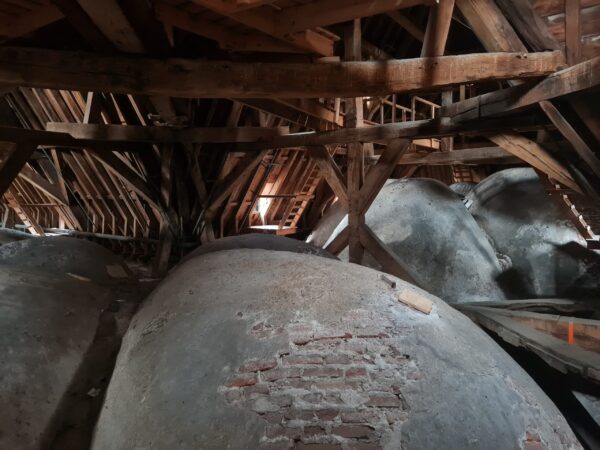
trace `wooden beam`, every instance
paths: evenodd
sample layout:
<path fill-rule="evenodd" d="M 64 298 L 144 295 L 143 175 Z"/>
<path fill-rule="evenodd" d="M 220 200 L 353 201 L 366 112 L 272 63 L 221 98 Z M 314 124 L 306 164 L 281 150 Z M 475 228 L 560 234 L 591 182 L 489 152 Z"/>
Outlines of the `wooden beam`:
<path fill-rule="evenodd" d="M 391 11 L 386 14 L 399 25 L 418 41 L 423 42 L 425 38 L 425 34 L 413 21 L 400 11 Z"/>
<path fill-rule="evenodd" d="M 548 30 L 547 26 L 533 7 L 530 0 L 496 0 L 497 4 L 504 14 L 510 21 L 515 29 L 519 31 L 524 40 L 531 47 L 533 51 L 556 50 L 561 50 L 560 45 Z"/>
<path fill-rule="evenodd" d="M 348 197 L 348 233 L 349 262 L 361 264 L 364 253 L 364 247 L 360 241 L 359 232 L 360 226 L 365 223 L 365 218 L 360 209 L 360 198 L 359 193 L 363 182 L 365 147 L 362 142 L 350 142 L 347 146 L 347 180 L 346 184 Z M 362 39 L 360 19 L 355 19 L 346 25 L 344 32 L 344 43 L 345 61 L 359 61 L 362 56 L 361 45 Z M 359 129 L 364 126 L 363 119 L 363 98 L 347 98 L 345 102 L 346 107 L 345 124 L 347 128 Z"/>
<path fill-rule="evenodd" d="M 470 120 L 476 118 L 488 117 L 498 114 L 513 111 L 562 96 L 600 86 L 600 57 L 580 63 L 551 75 L 532 86 L 521 85 L 484 94 L 444 107 L 440 111 L 440 115 L 453 117 L 457 120 Z"/>
<path fill-rule="evenodd" d="M 597 177 L 600 177 L 600 161 L 594 152 L 571 125 L 563 116 L 557 108 L 550 102 L 543 102 L 539 105 L 556 127 L 572 146 L 576 152 L 587 164 L 592 170 Z"/>
<path fill-rule="evenodd" d="M 361 188 L 359 194 L 359 210 L 364 216 L 374 200 L 387 180 L 393 172 L 401 158 L 410 147 L 410 141 L 402 139 L 398 139 L 389 143 L 381 155 L 378 161 L 367 173 L 364 183 Z"/>
<path fill-rule="evenodd" d="M 35 150 L 36 147 L 32 145 L 20 144 L 16 144 L 5 142 L 0 142 L 0 197 L 7 191 L 14 180 L 25 165 Z"/>
<path fill-rule="evenodd" d="M 138 142 L 171 144 L 180 143 L 190 144 L 195 143 L 227 143 L 254 142 L 273 138 L 279 136 L 289 134 L 289 127 L 222 127 L 190 128 L 186 129 L 162 126 L 107 125 L 57 122 L 49 122 L 46 126 L 47 131 L 67 134 L 76 139 L 99 141 L 124 142 Z"/>
<path fill-rule="evenodd" d="M 43 4 L 39 5 L 31 6 L 32 10 L 14 17 L 0 18 L 0 38 L 4 38 L 13 39 L 25 35 L 59 20 L 65 16 L 52 4 Z"/>
<path fill-rule="evenodd" d="M 173 243 L 174 237 L 168 217 L 162 217 L 160 222 L 159 237 L 159 242 L 153 263 L 152 272 L 154 277 L 161 277 L 165 276 L 168 270 L 168 265 Z M 171 204 L 173 188 L 173 162 L 174 152 L 173 145 L 166 145 L 161 147 L 161 202 L 166 208 L 170 208 Z"/>
<path fill-rule="evenodd" d="M 287 98 L 350 97 L 384 95 L 394 92 L 412 92 L 492 80 L 538 77 L 550 74 L 562 67 L 564 55 L 560 52 L 523 53 L 491 53 L 384 61 L 280 64 L 282 63 L 249 63 L 215 62 L 175 59 L 160 60 L 145 58 L 109 57 L 77 52 L 4 47 L 0 51 L 0 84 L 88 91 L 107 91 L 118 93 L 214 98 L 224 97 L 255 98 Z"/>
<path fill-rule="evenodd" d="M 294 32 L 288 29 L 283 29 L 278 27 L 278 21 L 275 16 L 275 12 L 251 10 L 236 12 L 232 5 L 228 5 L 224 2 L 220 0 L 192 0 L 196 3 L 208 9 L 268 35 L 274 37 L 306 51 L 311 52 L 325 56 L 333 56 L 333 41 L 331 38 L 310 30 Z"/>
<path fill-rule="evenodd" d="M 349 229 L 347 225 L 325 248 L 326 251 L 334 255 L 339 255 L 344 248 L 348 245 L 349 239 Z"/>
<path fill-rule="evenodd" d="M 418 285 L 413 278 L 405 268 L 403 264 L 392 250 L 382 241 L 375 234 L 365 223 L 360 228 L 360 239 L 363 246 L 381 265 L 384 271 L 408 282 L 418 286 Z"/>
<path fill-rule="evenodd" d="M 514 164 L 522 161 L 500 147 L 483 147 L 481 148 L 474 148 L 444 152 L 435 152 L 426 154 L 420 153 L 410 153 L 406 154 L 398 161 L 398 165 L 442 165 L 465 164 Z"/>
<path fill-rule="evenodd" d="M 440 56 L 444 54 L 454 9 L 454 0 L 440 0 L 442 1 L 431 6 L 426 30 L 422 47 L 421 56 Z"/>
<path fill-rule="evenodd" d="M 44 193 L 62 205 L 68 206 L 67 200 L 59 188 L 50 182 L 35 171 L 26 165 L 19 171 L 19 176 Z"/>
<path fill-rule="evenodd" d="M 299 48 L 275 38 L 258 32 L 246 34 L 240 34 L 236 33 L 230 28 L 226 28 L 215 22 L 210 21 L 201 16 L 196 15 L 192 16 L 183 10 L 176 8 L 164 3 L 159 3 L 155 6 L 158 19 L 167 24 L 204 37 L 216 41 L 220 47 L 227 50 L 261 52 L 275 52 L 296 53 L 301 51 Z"/>
<path fill-rule="evenodd" d="M 330 25 L 350 21 L 359 18 L 390 12 L 402 8 L 406 8 L 425 3 L 431 3 L 431 1 L 417 0 L 322 0 L 283 9 L 276 17 L 278 29 L 282 32 L 292 32 Z"/>
<path fill-rule="evenodd" d="M 31 234 L 39 236 L 44 236 L 45 234 L 43 228 L 39 225 L 34 217 L 28 212 L 26 208 L 23 208 L 18 200 L 16 193 L 12 189 L 8 189 L 8 190 L 4 192 L 4 197 L 9 207 L 13 209 L 27 228 Z"/>
<path fill-rule="evenodd" d="M 574 190 L 581 193 L 581 191 L 577 184 L 573 179 L 567 169 L 565 168 L 541 146 L 537 143 L 517 134 L 505 134 L 499 135 L 487 136 L 490 140 L 507 151 L 526 162 L 533 167 L 548 175 L 549 177 Z"/>
<path fill-rule="evenodd" d="M 325 179 L 338 199 L 344 206 L 347 210 L 348 206 L 348 200 L 347 189 L 342 174 L 325 146 L 310 146 L 308 150 L 310 157 L 316 161 L 322 175 Z"/>
<path fill-rule="evenodd" d="M 212 219 L 216 213 L 218 209 L 234 190 L 246 182 L 249 177 L 253 174 L 256 168 L 262 161 L 268 152 L 266 149 L 256 154 L 250 154 L 243 157 L 229 175 L 215 186 L 212 191 L 216 194 L 211 195 L 209 206 L 205 209 L 205 216 L 206 220 Z"/>
<path fill-rule="evenodd" d="M 577 64 L 581 57 L 581 30 L 580 13 L 581 7 L 580 0 L 565 0 L 565 38 L 567 63 L 570 65 Z"/>

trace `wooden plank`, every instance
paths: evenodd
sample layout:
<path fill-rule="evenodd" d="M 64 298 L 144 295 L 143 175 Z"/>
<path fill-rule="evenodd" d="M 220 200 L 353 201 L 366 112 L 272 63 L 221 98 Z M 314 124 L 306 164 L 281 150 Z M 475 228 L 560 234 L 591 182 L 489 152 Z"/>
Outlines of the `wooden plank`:
<path fill-rule="evenodd" d="M 45 130 L 60 133 L 66 133 L 76 139 L 99 141 L 128 142 L 140 142 L 168 144 L 183 143 L 187 144 L 200 143 L 227 143 L 254 142 L 289 134 L 289 127 L 222 127 L 188 128 L 184 129 L 165 126 L 109 125 L 55 122 L 48 122 Z"/>
<path fill-rule="evenodd" d="M 174 238 L 174 234 L 168 219 L 164 216 L 160 222 L 159 237 L 159 242 L 153 263 L 152 272 L 154 277 L 162 277 L 166 275 Z M 174 150 L 172 145 L 166 145 L 161 147 L 161 202 L 168 209 L 171 205 L 172 196 L 173 190 L 173 164 Z"/>
<path fill-rule="evenodd" d="M 395 169 L 400 159 L 410 147 L 410 141 L 401 139 L 392 141 L 388 144 L 375 166 L 371 167 L 366 175 L 365 180 L 358 194 L 359 198 L 359 210 L 364 216 L 385 183 Z"/>
<path fill-rule="evenodd" d="M 16 144 L 4 142 L 0 142 L 0 196 L 2 196 L 8 189 L 21 170 L 25 165 L 35 150 L 35 146 L 23 144 Z"/>
<path fill-rule="evenodd" d="M 518 29 L 523 39 L 534 51 L 553 50 L 557 50 L 561 49 L 560 45 L 549 31 L 546 25 L 539 15 L 537 14 L 529 0 L 496 0 L 497 4 L 504 14 L 510 21 L 515 29 Z"/>
<path fill-rule="evenodd" d="M 444 0 L 431 6 L 426 30 L 422 47 L 421 56 L 440 56 L 444 54 L 449 31 L 454 9 L 454 0 Z"/>
<path fill-rule="evenodd" d="M 310 146 L 308 150 L 310 157 L 315 160 L 323 176 L 340 202 L 345 205 L 346 209 L 348 206 L 348 198 L 346 186 L 341 173 L 326 147 L 322 146 Z"/>
<path fill-rule="evenodd" d="M 15 17 L 5 18 L 0 17 L 0 38 L 4 38 L 13 39 L 27 34 L 61 19 L 64 17 L 58 8 L 52 4 L 35 5 L 32 10 L 24 14 L 19 15 Z"/>
<path fill-rule="evenodd" d="M 553 15 L 559 14 L 564 12 L 564 0 L 531 0 L 532 5 L 539 15 L 543 17 Z M 581 7 L 584 8 L 597 5 L 600 5 L 600 0 L 581 0 Z"/>
<path fill-rule="evenodd" d="M 205 218 L 208 220 L 214 217 L 218 209 L 232 192 L 247 181 L 257 167 L 262 161 L 269 151 L 264 150 L 256 154 L 249 154 L 243 157 L 229 175 L 215 186 L 211 198 L 209 205 L 205 211 Z"/>
<path fill-rule="evenodd" d="M 45 234 L 43 229 L 36 220 L 29 212 L 27 209 L 21 206 L 18 200 L 16 193 L 9 189 L 4 192 L 4 197 L 9 207 L 13 209 L 17 215 L 25 225 L 30 233 L 37 236 L 44 236 Z"/>
<path fill-rule="evenodd" d="M 365 222 L 364 214 L 360 210 L 360 190 L 363 181 L 365 148 L 363 142 L 352 142 L 347 144 L 347 180 L 346 184 L 348 197 L 348 233 L 349 262 L 361 264 L 364 253 L 364 247 L 360 240 L 360 228 Z M 362 58 L 361 44 L 362 40 L 360 19 L 355 19 L 346 25 L 344 32 L 344 43 L 345 61 L 358 61 Z M 346 98 L 345 103 L 346 112 L 344 125 L 348 128 L 360 128 L 364 126 L 363 119 L 363 100 L 360 96 L 356 98 Z"/>
<path fill-rule="evenodd" d="M 44 193 L 62 205 L 68 206 L 67 199 L 63 195 L 62 191 L 55 185 L 50 182 L 35 171 L 26 165 L 19 171 L 19 176 Z"/>
<path fill-rule="evenodd" d="M 416 285 L 415 281 L 409 273 L 404 267 L 402 263 L 392 250 L 376 236 L 374 232 L 366 224 L 362 224 L 360 228 L 360 240 L 364 247 L 381 265 L 384 271 L 401 279 Z"/>
<path fill-rule="evenodd" d="M 555 73 L 545 78 L 533 86 L 521 85 L 484 94 L 441 108 L 439 115 L 453 117 L 457 120 L 462 120 L 494 116 L 496 114 L 514 111 L 548 100 L 600 86 L 600 57 L 598 57 L 578 64 Z"/>
<path fill-rule="evenodd" d="M 423 313 L 429 315 L 432 309 L 433 302 L 427 298 L 415 291 L 411 289 L 403 289 L 398 295 L 399 301 Z"/>
<path fill-rule="evenodd" d="M 565 168 L 539 144 L 520 135 L 512 134 L 492 135 L 487 137 L 493 142 L 547 175 L 562 184 L 578 192 L 582 192 L 571 176 L 567 169 Z"/>
<path fill-rule="evenodd" d="M 567 62 L 570 66 L 578 63 L 581 57 L 581 30 L 580 11 L 581 7 L 580 0 L 565 0 L 565 32 L 566 54 Z"/>
<path fill-rule="evenodd" d="M 416 39 L 423 42 L 425 38 L 425 34 L 413 21 L 400 11 L 391 11 L 386 14 L 399 25 L 411 35 Z"/>
<path fill-rule="evenodd" d="M 158 19 L 165 23 L 189 32 L 200 35 L 209 39 L 217 41 L 220 47 L 224 49 L 240 51 L 275 52 L 295 53 L 301 50 L 294 46 L 258 32 L 246 34 L 237 34 L 230 29 L 197 15 L 193 16 L 182 10 L 171 6 L 165 3 L 159 3 L 155 6 Z"/>
<path fill-rule="evenodd" d="M 334 255 L 338 255 L 348 244 L 349 238 L 349 228 L 346 226 L 325 248 L 326 251 Z"/>
<path fill-rule="evenodd" d="M 592 170 L 597 177 L 600 177 L 600 161 L 594 152 L 554 105 L 550 102 L 541 102 L 540 106 L 556 127 L 572 146 L 576 152 L 587 164 Z"/>
<path fill-rule="evenodd" d="M 208 9 L 268 35 L 274 37 L 306 51 L 325 56 L 333 56 L 333 40 L 330 38 L 310 30 L 294 32 L 288 29 L 283 29 L 278 27 L 279 21 L 275 14 L 272 10 L 249 10 L 238 12 L 233 8 L 220 0 L 193 0 L 194 2 Z"/>
<path fill-rule="evenodd" d="M 432 3 L 428 0 L 324 0 L 318 1 L 283 9 L 276 17 L 278 29 L 282 32 L 291 32 L 325 26 L 349 21 L 363 17 L 384 13 L 425 3 Z"/>
<path fill-rule="evenodd" d="M 521 160 L 515 157 L 510 153 L 499 147 L 484 147 L 480 148 L 474 148 L 444 152 L 435 152 L 427 154 L 419 153 L 412 153 L 406 154 L 398 161 L 398 165 L 442 165 L 465 164 L 512 164 L 519 163 Z"/>
<path fill-rule="evenodd" d="M 290 98 L 349 97 L 384 95 L 394 92 L 412 92 L 492 80 L 538 77 L 553 73 L 564 64 L 563 52 L 517 53 L 490 53 L 383 61 L 314 63 L 246 63 L 201 61 L 177 59 L 173 60 L 100 56 L 78 52 L 2 47 L 0 51 L 0 84 L 58 89 L 188 97 Z"/>

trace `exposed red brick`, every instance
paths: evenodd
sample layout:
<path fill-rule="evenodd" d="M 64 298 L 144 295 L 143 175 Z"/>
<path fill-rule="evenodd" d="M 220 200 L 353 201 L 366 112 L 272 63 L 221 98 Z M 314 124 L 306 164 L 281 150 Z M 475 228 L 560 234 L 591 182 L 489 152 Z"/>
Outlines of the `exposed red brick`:
<path fill-rule="evenodd" d="M 343 371 L 341 369 L 328 366 L 321 367 L 309 368 L 304 369 L 302 373 L 303 377 L 340 377 L 343 375 Z"/>
<path fill-rule="evenodd" d="M 379 330 L 367 329 L 366 329 L 358 331 L 355 335 L 356 337 L 361 338 L 373 339 L 380 338 L 389 338 L 390 336 L 386 333 Z"/>
<path fill-rule="evenodd" d="M 328 403 L 335 404 L 342 404 L 344 403 L 342 399 L 341 398 L 340 393 L 336 392 L 332 392 L 334 393 L 327 393 L 324 397 L 324 401 Z"/>
<path fill-rule="evenodd" d="M 307 344 L 312 341 L 312 334 L 296 334 L 292 336 L 291 335 L 291 339 L 294 344 L 297 345 L 301 346 Z"/>
<path fill-rule="evenodd" d="M 352 335 L 349 333 L 341 331 L 322 331 L 314 333 L 313 339 L 316 340 L 325 340 L 325 339 L 329 340 L 334 339 L 334 340 L 347 339 L 352 338 Z"/>
<path fill-rule="evenodd" d="M 302 373 L 302 369 L 295 367 L 290 367 L 288 368 L 278 368 L 267 371 L 261 373 L 261 379 L 265 381 L 273 381 L 281 379 L 290 378 L 300 378 Z"/>
<path fill-rule="evenodd" d="M 267 371 L 277 366 L 277 361 L 273 358 L 271 359 L 259 359 L 251 360 L 245 363 L 239 368 L 239 372 L 244 373 L 263 371 Z"/>
<path fill-rule="evenodd" d="M 325 362 L 328 364 L 349 364 L 353 361 L 352 360 L 349 356 L 345 355 L 335 354 L 331 354 L 333 355 L 327 355 L 325 358 Z"/>
<path fill-rule="evenodd" d="M 541 442 L 537 441 L 525 441 L 524 444 L 523 449 L 526 450 L 546 450 L 546 449 Z"/>
<path fill-rule="evenodd" d="M 347 368 L 345 372 L 345 376 L 348 378 L 354 378 L 367 377 L 367 370 L 363 367 L 354 367 L 352 368 Z"/>
<path fill-rule="evenodd" d="M 379 415 L 377 411 L 370 409 L 362 411 L 345 412 L 341 414 L 341 418 L 342 422 L 347 423 L 375 423 L 379 421 Z"/>
<path fill-rule="evenodd" d="M 309 436 L 322 435 L 326 433 L 325 429 L 319 426 L 305 426 L 304 429 L 304 436 Z"/>
<path fill-rule="evenodd" d="M 323 357 L 319 355 L 291 355 L 283 358 L 284 362 L 289 365 L 317 365 L 323 363 Z"/>
<path fill-rule="evenodd" d="M 284 407 L 291 406 L 292 402 L 292 397 L 289 395 L 271 395 L 269 398 L 270 401 L 275 404 L 279 406 Z"/>
<path fill-rule="evenodd" d="M 372 436 L 373 432 L 373 428 L 363 425 L 341 425 L 332 429 L 332 433 L 342 437 L 349 438 L 368 438 Z"/>
<path fill-rule="evenodd" d="M 322 409 L 324 410 L 319 410 L 315 411 L 316 416 L 321 420 L 325 421 L 329 421 L 333 420 L 339 415 L 339 411 L 332 409 Z"/>
<path fill-rule="evenodd" d="M 364 404 L 368 406 L 381 407 L 401 407 L 402 403 L 399 398 L 395 395 L 387 393 L 382 393 L 378 394 L 369 394 L 369 400 Z"/>
<path fill-rule="evenodd" d="M 238 376 L 230 379 L 225 382 L 225 387 L 239 387 L 255 385 L 257 383 L 257 379 L 255 374 L 242 374 Z"/>
<path fill-rule="evenodd" d="M 302 410 L 291 408 L 284 412 L 285 418 L 289 420 L 297 420 L 310 421 L 314 419 L 314 412 L 311 410 Z"/>
<path fill-rule="evenodd" d="M 277 380 L 276 386 L 282 388 L 290 388 L 310 390 L 314 382 L 306 380 L 302 380 L 298 378 L 286 378 L 288 379 Z"/>
<path fill-rule="evenodd" d="M 317 389 L 324 390 L 356 390 L 360 388 L 360 383 L 355 380 L 345 380 L 339 379 L 341 380 L 334 380 L 320 381 L 313 384 Z"/>

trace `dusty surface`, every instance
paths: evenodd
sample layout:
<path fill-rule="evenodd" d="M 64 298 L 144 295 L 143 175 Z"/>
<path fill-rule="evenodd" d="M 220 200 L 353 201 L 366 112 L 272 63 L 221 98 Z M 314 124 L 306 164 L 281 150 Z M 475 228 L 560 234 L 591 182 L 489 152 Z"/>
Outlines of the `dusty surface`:
<path fill-rule="evenodd" d="M 430 179 L 412 178 L 388 182 L 380 192 L 366 215 L 366 222 L 380 239 L 393 250 L 418 285 L 449 303 L 456 303 L 480 301 L 500 301 L 505 299 L 505 295 L 495 281 L 501 272 L 501 266 L 487 237 L 466 209 L 458 196 L 440 182 Z M 380 269 L 379 264 L 367 253 L 363 264 Z M 345 217 L 332 235 L 332 239 L 348 224 Z M 347 261 L 347 249 L 339 257 Z"/>
<path fill-rule="evenodd" d="M 11 229 L 0 228 L 0 245 L 6 244 L 17 241 L 30 238 L 32 237 L 32 235 L 19 231 Z"/>
<path fill-rule="evenodd" d="M 503 275 L 500 281 L 513 298 L 524 298 L 591 295 L 600 293 L 600 253 L 586 250 L 585 242 L 571 223 L 567 221 L 547 194 L 532 168 L 514 168 L 501 171 L 482 181 L 465 199 L 471 203 L 469 209 L 479 224 L 490 237 L 497 251 L 507 256 L 510 267 Z"/>
<path fill-rule="evenodd" d="M 182 259 L 181 263 L 197 256 L 219 251 L 245 248 L 250 249 L 259 249 L 281 251 L 321 256 L 329 258 L 338 259 L 324 250 L 311 244 L 305 242 L 290 238 L 267 234 L 252 233 L 236 236 L 230 236 L 206 243 L 191 252 Z"/>
<path fill-rule="evenodd" d="M 119 329 L 127 326 L 126 314 L 119 315 L 118 311 L 132 307 L 128 297 L 135 296 L 135 289 L 121 278 L 113 279 L 101 272 L 105 264 L 120 266 L 122 261 L 114 256 L 108 257 L 104 249 L 94 244 L 69 238 L 36 238 L 1 246 L 0 251 L 0 403 L 2 410 L 0 417 L 0 449 L 66 448 L 73 450 L 87 448 L 91 433 L 90 421 L 94 419 L 102 399 L 102 377 L 108 379 L 120 342 Z M 92 388 L 97 390 L 95 398 L 87 394 Z"/>
<path fill-rule="evenodd" d="M 283 252 L 244 249 L 218 252 L 193 258 L 171 273 L 145 302 L 133 320 L 123 342 L 93 442 L 92 449 L 244 449 L 249 448 L 358 449 L 572 449 L 580 447 L 557 409 L 523 370 L 478 327 L 442 301 L 398 279 L 395 290 L 373 269 L 319 257 Z M 408 290 L 433 301 L 431 315 L 420 313 L 399 302 L 397 296 Z"/>

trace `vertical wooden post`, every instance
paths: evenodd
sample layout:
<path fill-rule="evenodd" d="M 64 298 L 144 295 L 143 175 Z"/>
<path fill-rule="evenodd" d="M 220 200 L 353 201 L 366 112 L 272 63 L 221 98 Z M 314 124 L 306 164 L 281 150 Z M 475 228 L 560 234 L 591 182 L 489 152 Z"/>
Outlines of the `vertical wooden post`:
<path fill-rule="evenodd" d="M 566 54 L 567 64 L 572 65 L 576 64 L 579 62 L 581 55 L 581 35 L 580 12 L 580 0 L 565 0 L 565 34 Z"/>
<path fill-rule="evenodd" d="M 347 189 L 348 197 L 349 261 L 360 264 L 363 258 L 364 250 L 360 240 L 360 229 L 365 220 L 360 210 L 360 201 L 359 192 L 362 185 L 364 169 L 364 145 L 359 142 L 348 143 L 347 152 Z M 344 36 L 345 50 L 345 60 L 356 61 L 361 58 L 361 19 L 356 19 L 349 23 Z M 350 128 L 357 128 L 363 126 L 363 98 L 346 99 L 346 120 L 345 127 Z"/>

